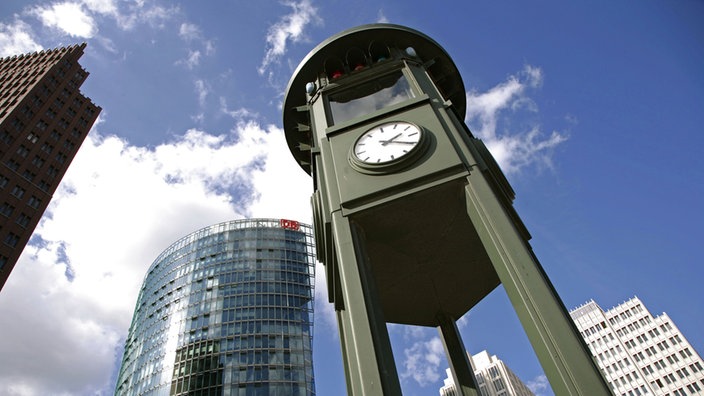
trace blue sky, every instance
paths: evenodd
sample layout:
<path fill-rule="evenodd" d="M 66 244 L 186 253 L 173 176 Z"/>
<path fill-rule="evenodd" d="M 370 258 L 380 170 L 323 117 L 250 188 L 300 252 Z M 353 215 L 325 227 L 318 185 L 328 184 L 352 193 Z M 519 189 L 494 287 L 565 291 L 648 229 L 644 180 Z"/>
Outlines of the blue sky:
<path fill-rule="evenodd" d="M 0 5 L 0 57 L 81 42 L 89 43 L 81 63 L 91 74 L 81 90 L 104 110 L 72 165 L 0 297 L 3 335 L 0 339 L 0 395 L 78 395 L 111 394 L 121 350 L 144 273 L 158 253 L 180 237 L 208 224 L 248 216 L 293 218 L 310 223 L 309 199 L 313 182 L 290 158 L 281 129 L 281 103 L 287 82 L 301 59 L 318 43 L 341 30 L 367 23 L 388 22 L 409 26 L 430 36 L 444 47 L 457 64 L 467 89 L 469 127 L 490 146 L 516 191 L 516 208 L 533 235 L 532 246 L 568 309 L 593 299 L 606 310 L 637 294 L 654 314 L 666 311 L 699 353 L 704 352 L 701 250 L 704 192 L 704 137 L 704 3 L 697 1 L 473 1 L 436 5 L 420 1 L 256 1 L 68 0 L 50 1 L 4 0 Z M 485 349 L 503 360 L 540 395 L 551 395 L 539 365 L 505 295 L 500 287 L 459 321 L 465 344 L 473 354 Z M 389 326 L 404 395 L 433 395 L 441 385 L 446 364 L 435 329 Z M 314 366 L 319 396 L 345 394 L 336 327 L 325 293 L 324 275 L 318 271 Z"/>

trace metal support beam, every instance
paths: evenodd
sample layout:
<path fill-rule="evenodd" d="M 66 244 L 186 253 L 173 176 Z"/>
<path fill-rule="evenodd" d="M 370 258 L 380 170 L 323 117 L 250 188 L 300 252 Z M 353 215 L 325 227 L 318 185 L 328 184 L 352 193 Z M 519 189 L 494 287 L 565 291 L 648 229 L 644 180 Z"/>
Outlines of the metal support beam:
<path fill-rule="evenodd" d="M 339 266 L 344 308 L 337 312 L 347 380 L 349 395 L 401 395 L 401 389 L 393 357 L 391 345 L 376 287 L 364 250 L 364 240 L 357 227 L 338 211 L 332 215 L 332 229 Z"/>
<path fill-rule="evenodd" d="M 519 235 L 514 225 L 503 209 L 481 173 L 477 172 L 467 177 L 468 183 L 465 189 L 468 214 L 481 239 L 495 269 L 556 395 L 611 395 L 610 390 L 555 290 L 529 247 Z"/>
<path fill-rule="evenodd" d="M 475 396 L 479 395 L 473 371 L 465 348 L 458 329 L 455 320 L 442 312 L 437 315 L 438 324 L 438 328 L 445 350 L 450 368 L 454 381 L 457 396 Z"/>

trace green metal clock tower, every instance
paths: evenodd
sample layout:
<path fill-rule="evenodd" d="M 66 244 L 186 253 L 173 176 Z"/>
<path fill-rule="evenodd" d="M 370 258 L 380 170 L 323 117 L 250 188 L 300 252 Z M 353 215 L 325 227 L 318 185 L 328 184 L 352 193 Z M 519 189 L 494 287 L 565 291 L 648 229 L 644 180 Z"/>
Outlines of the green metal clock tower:
<path fill-rule="evenodd" d="M 313 179 L 312 205 L 318 258 L 326 267 L 328 293 L 336 310 L 349 395 L 401 395 L 401 390 L 386 327 L 387 322 L 439 328 L 460 395 L 477 395 L 475 381 L 455 322 L 501 283 L 505 289 L 556 395 L 607 395 L 611 393 L 568 314 L 528 243 L 530 236 L 513 207 L 514 191 L 482 142 L 475 138 L 464 123 L 466 100 L 464 84 L 452 59 L 434 40 L 419 32 L 399 25 L 373 24 L 350 29 L 327 39 L 308 54 L 293 75 L 286 92 L 283 121 L 287 142 L 293 157 Z"/>

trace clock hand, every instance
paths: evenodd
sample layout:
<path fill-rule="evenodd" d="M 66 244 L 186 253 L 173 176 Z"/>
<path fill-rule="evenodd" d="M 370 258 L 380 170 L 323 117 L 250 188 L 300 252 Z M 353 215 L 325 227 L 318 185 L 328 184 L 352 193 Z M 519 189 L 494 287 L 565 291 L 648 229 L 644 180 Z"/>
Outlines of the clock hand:
<path fill-rule="evenodd" d="M 402 133 L 398 133 L 397 135 L 387 140 L 380 140 L 380 143 L 383 145 L 381 146 L 385 146 L 390 143 L 391 143 L 396 139 L 402 135 Z"/>
<path fill-rule="evenodd" d="M 418 142 L 412 141 L 387 141 L 387 145 L 389 143 L 408 144 L 415 144 Z"/>

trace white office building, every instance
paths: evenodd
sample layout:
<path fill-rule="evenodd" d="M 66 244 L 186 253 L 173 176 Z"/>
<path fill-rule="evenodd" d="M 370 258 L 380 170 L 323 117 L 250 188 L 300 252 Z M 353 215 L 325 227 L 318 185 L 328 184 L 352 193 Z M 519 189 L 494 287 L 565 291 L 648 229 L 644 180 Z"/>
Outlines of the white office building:
<path fill-rule="evenodd" d="M 522 381 L 500 360 L 494 355 L 489 355 L 487 351 L 483 351 L 470 357 L 470 362 L 473 368 L 479 391 L 480 396 L 535 396 Z M 444 381 L 444 386 L 439 390 L 440 396 L 458 396 L 450 369 L 446 369 L 447 377 Z"/>
<path fill-rule="evenodd" d="M 571 311 L 571 315 L 615 395 L 620 396 L 661 395 L 673 396 L 696 395 L 704 395 L 704 362 L 668 316 L 664 313 L 654 317 L 638 298 L 635 297 L 607 311 L 602 310 L 593 300 Z"/>

